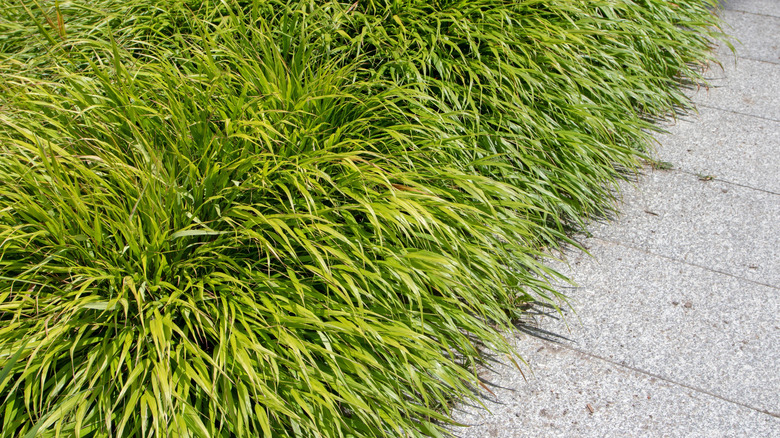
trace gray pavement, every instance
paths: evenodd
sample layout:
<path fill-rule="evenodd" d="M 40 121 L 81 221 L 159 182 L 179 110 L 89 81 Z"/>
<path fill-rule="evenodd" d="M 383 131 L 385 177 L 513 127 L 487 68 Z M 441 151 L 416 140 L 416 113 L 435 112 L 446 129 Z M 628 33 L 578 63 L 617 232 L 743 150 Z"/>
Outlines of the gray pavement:
<path fill-rule="evenodd" d="M 724 19 L 732 27 L 727 31 L 741 41 L 737 63 L 727 50 L 719 50 L 724 68 L 708 72 L 713 86 L 694 95 L 700 113 L 686 116 L 667 126 L 668 134 L 658 136 L 658 159 L 673 164 L 670 170 L 646 170 L 637 183 L 624 185 L 621 214 L 614 222 L 593 224 L 582 242 L 592 256 L 570 251 L 565 262 L 551 262 L 579 285 L 566 290 L 573 303 L 564 320 L 540 316 L 526 325 L 537 334 L 515 333 L 517 350 L 528 363 L 522 372 L 500 360 L 481 373 L 493 393 L 486 393 L 485 406 L 458 406 L 454 419 L 470 426 L 454 432 L 462 438 L 504 437 L 780 437 L 780 0 L 732 0 L 725 3 Z"/>

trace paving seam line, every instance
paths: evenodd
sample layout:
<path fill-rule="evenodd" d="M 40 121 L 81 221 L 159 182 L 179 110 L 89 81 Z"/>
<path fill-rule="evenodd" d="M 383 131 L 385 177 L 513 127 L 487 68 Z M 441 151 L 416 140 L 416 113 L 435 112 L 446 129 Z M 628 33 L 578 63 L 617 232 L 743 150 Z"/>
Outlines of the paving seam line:
<path fill-rule="evenodd" d="M 698 103 L 694 102 L 697 107 L 701 107 L 719 111 L 731 113 L 737 115 L 758 119 L 764 120 L 777 123 L 780 123 L 780 120 L 768 117 L 761 116 L 753 114 L 750 114 L 725 108 L 709 105 L 705 103 Z M 695 123 L 693 120 L 691 123 Z"/>
<path fill-rule="evenodd" d="M 756 12 L 742 10 L 740 9 L 732 9 L 727 7 L 721 10 L 725 11 L 734 12 L 738 13 L 764 17 L 775 18 L 780 19 L 780 16 L 775 15 Z M 722 19 L 725 17 L 721 17 Z"/>
<path fill-rule="evenodd" d="M 761 192 L 772 195 L 780 195 L 780 193 L 772 191 L 739 183 L 713 176 L 711 180 L 721 182 L 726 184 L 740 187 L 755 191 Z M 700 177 L 700 173 L 695 172 L 678 168 L 674 168 L 669 170 L 670 171 L 684 174 L 694 176 Z M 709 180 L 709 176 L 707 179 Z"/>
<path fill-rule="evenodd" d="M 719 395 L 707 390 L 662 376 L 633 366 L 627 365 L 605 357 L 579 349 L 570 345 L 542 338 L 538 338 L 545 342 L 555 345 L 610 364 L 628 370 L 661 380 L 670 384 L 686 388 L 696 392 L 710 396 L 751 410 L 777 418 L 780 418 L 780 413 L 774 412 L 753 406 Z"/>
<path fill-rule="evenodd" d="M 764 59 L 755 58 L 747 56 L 742 56 L 740 55 L 739 59 L 742 60 L 748 60 L 750 61 L 764 63 L 774 65 L 780 65 L 780 62 L 776 61 L 772 61 Z"/>
<path fill-rule="evenodd" d="M 752 283 L 758 285 L 780 290 L 780 286 L 770 284 L 746 278 L 727 272 L 712 268 L 676 258 L 656 253 L 643 248 L 636 247 L 622 242 L 596 237 L 591 237 L 591 238 L 605 243 L 619 245 L 631 249 L 655 256 L 682 263 L 691 266 L 706 270 L 711 272 L 728 276 L 740 280 Z"/>

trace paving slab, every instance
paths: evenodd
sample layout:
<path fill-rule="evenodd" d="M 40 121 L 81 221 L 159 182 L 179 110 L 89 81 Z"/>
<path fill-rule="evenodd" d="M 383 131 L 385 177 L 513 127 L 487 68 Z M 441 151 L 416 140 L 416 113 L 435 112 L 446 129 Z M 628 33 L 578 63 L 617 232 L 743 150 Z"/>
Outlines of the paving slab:
<path fill-rule="evenodd" d="M 709 89 L 701 90 L 692 98 L 698 106 L 707 106 L 773 120 L 780 121 L 780 65 L 748 59 L 739 59 L 736 64 L 731 60 L 723 59 L 723 69 L 713 65 L 705 74 L 711 85 Z"/>
<path fill-rule="evenodd" d="M 638 185 L 623 185 L 624 199 L 617 222 L 594 224 L 591 228 L 593 235 L 675 260 L 685 262 L 775 287 L 780 286 L 780 228 L 777 223 L 780 216 L 780 195 L 722 182 L 716 179 L 708 180 L 710 175 L 699 176 L 673 171 L 649 171 Z"/>
<path fill-rule="evenodd" d="M 499 375 L 502 387 L 491 387 L 494 394 L 486 404 L 488 410 L 467 407 L 455 412 L 455 419 L 471 426 L 453 430 L 461 438 L 587 437 L 698 437 L 707 438 L 730 437 L 777 437 L 780 432 L 780 419 L 759 412 L 661 379 L 595 358 L 589 355 L 525 335 L 518 335 L 517 345 L 535 373 L 529 374 L 526 370 L 527 382 L 511 365 L 497 364 L 492 373 L 485 372 L 485 379 L 495 381 Z"/>
<path fill-rule="evenodd" d="M 729 0 L 720 2 L 726 10 L 734 10 L 746 12 L 750 12 L 755 14 L 768 15 L 778 17 L 780 17 L 780 1 L 776 0 Z"/>
<path fill-rule="evenodd" d="M 707 107 L 701 107 L 698 114 L 689 114 L 666 126 L 668 133 L 655 136 L 662 146 L 657 149 L 657 159 L 670 163 L 674 168 L 696 174 L 713 175 L 722 180 L 739 184 L 780 194 L 780 122 L 760 118 Z"/>
<path fill-rule="evenodd" d="M 739 58 L 746 58 L 780 64 L 780 17 L 750 13 L 736 10 L 725 10 L 720 14 L 728 24 L 723 30 L 736 40 L 734 44 Z"/>
<path fill-rule="evenodd" d="M 562 342 L 591 353 L 674 381 L 681 382 L 722 397 L 780 416 L 780 355 L 776 354 L 780 348 L 780 290 L 740 279 L 596 239 L 588 239 L 585 243 L 593 258 L 581 252 L 570 258 L 568 266 L 556 262 L 551 265 L 582 286 L 571 294 L 574 313 L 569 312 L 566 323 L 547 318 L 538 321 L 544 330 L 566 337 Z"/>

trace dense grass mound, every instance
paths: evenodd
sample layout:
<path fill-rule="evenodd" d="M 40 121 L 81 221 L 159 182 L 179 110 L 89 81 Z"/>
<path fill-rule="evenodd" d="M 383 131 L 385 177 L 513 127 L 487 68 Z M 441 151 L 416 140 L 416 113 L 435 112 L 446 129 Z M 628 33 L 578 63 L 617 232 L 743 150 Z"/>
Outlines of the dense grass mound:
<path fill-rule="evenodd" d="M 445 436 L 449 404 L 479 385 L 475 369 L 484 346 L 512 354 L 501 334 L 530 302 L 563 300 L 543 279 L 557 275 L 538 261 L 540 254 L 567 241 L 566 231 L 609 209 L 616 181 L 636 167 L 646 150 L 653 120 L 689 105 L 679 87 L 697 78 L 717 22 L 704 0 L 516 1 L 224 1 L 36 2 L 3 0 L 0 15 L 0 437 L 64 436 L 329 437 Z"/>

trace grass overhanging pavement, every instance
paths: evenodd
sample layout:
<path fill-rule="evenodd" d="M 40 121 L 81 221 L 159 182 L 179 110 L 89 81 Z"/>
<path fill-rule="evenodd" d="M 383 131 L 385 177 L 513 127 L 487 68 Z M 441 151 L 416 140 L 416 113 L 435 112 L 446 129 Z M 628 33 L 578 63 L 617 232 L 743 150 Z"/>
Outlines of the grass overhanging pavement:
<path fill-rule="evenodd" d="M 691 106 L 682 89 L 699 81 L 714 39 L 722 38 L 711 0 L 457 0 L 453 1 L 149 0 L 0 0 L 0 437 L 341 437 L 446 436 L 452 400 L 473 396 L 483 347 L 513 355 L 502 334 L 531 302 L 561 303 L 565 299 L 543 280 L 558 275 L 540 262 L 540 255 L 569 241 L 568 232 L 612 208 L 617 181 L 636 170 L 647 153 L 654 121 Z"/>

